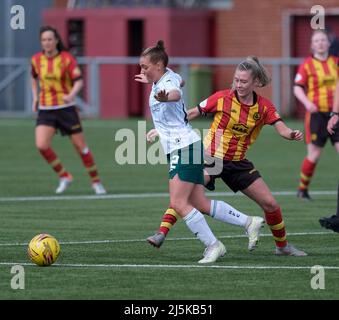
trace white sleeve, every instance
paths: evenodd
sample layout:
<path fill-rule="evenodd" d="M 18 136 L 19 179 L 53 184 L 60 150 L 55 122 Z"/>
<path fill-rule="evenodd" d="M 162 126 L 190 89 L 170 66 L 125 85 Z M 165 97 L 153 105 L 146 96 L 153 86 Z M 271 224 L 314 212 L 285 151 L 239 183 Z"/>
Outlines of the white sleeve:
<path fill-rule="evenodd" d="M 182 96 L 182 91 L 180 86 L 181 80 L 180 81 L 181 77 L 179 76 L 178 78 L 175 73 L 174 75 L 176 76 L 167 77 L 169 78 L 165 79 L 163 84 L 164 88 L 165 89 L 167 93 L 168 92 L 175 90 L 179 91 Z"/>
<path fill-rule="evenodd" d="M 174 73 L 174 75 L 178 80 L 179 82 L 179 86 L 182 81 L 182 78 L 180 74 L 176 73 Z"/>

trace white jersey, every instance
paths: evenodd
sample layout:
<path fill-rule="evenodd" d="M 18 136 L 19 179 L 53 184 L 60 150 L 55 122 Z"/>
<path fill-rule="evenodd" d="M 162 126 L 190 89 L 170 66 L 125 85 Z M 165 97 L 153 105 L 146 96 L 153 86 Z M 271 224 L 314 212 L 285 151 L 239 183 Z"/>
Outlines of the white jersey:
<path fill-rule="evenodd" d="M 154 125 L 158 132 L 163 149 L 165 154 L 168 154 L 175 150 L 183 148 L 197 141 L 201 140 L 198 134 L 194 131 L 188 122 L 186 110 L 182 96 L 182 91 L 180 85 L 182 80 L 179 74 L 175 73 L 171 69 L 166 69 L 166 73 L 161 78 L 158 82 L 153 84 L 149 100 L 149 103 Z M 167 93 L 173 90 L 179 91 L 181 95 L 181 100 L 174 102 L 160 102 L 153 97 L 161 90 L 165 90 Z"/>

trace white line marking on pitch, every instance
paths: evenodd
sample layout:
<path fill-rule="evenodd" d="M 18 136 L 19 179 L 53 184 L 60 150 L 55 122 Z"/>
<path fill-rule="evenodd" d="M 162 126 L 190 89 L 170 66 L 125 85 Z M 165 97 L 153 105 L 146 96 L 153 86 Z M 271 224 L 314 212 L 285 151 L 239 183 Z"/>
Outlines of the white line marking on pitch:
<path fill-rule="evenodd" d="M 314 266 L 278 266 L 250 265 L 179 265 L 157 264 L 151 265 L 153 264 L 75 264 L 71 263 L 69 264 L 55 263 L 51 268 L 59 267 L 88 268 L 151 268 L 161 268 L 165 269 L 169 268 L 190 269 L 202 269 L 200 268 L 208 269 L 212 268 L 213 269 L 267 269 L 265 270 L 274 269 L 299 270 L 310 269 Z M 37 266 L 33 263 L 11 262 L 0 262 L 0 265 L 16 265 L 33 266 Z M 321 266 L 325 269 L 339 270 L 339 266 Z"/>
<path fill-rule="evenodd" d="M 140 242 L 145 242 L 147 239 L 108 239 L 104 240 L 95 240 L 73 241 L 59 241 L 60 244 L 65 245 L 89 244 L 94 244 L 117 243 Z M 307 232 L 291 233 L 287 233 L 287 236 L 297 236 L 318 235 L 333 235 L 333 232 L 329 231 L 328 232 Z M 0 247 L 11 246 L 25 246 L 29 244 L 27 243 L 12 242 L 14 243 L 0 243 Z M 182 237 L 178 238 L 169 238 L 165 241 L 177 241 L 196 240 L 196 238 L 190 237 Z M 229 235 L 227 236 L 219 236 L 218 238 L 222 239 L 243 238 L 247 238 L 247 235 Z M 261 237 L 271 237 L 271 234 L 261 234 Z"/>
<path fill-rule="evenodd" d="M 133 199 L 156 198 L 162 198 L 169 197 L 169 193 L 129 193 L 125 194 L 119 194 L 97 195 L 93 195 L 53 196 L 47 196 L 15 197 L 0 197 L 0 202 L 12 202 L 35 201 L 48 201 L 81 200 L 96 200 L 119 199 Z M 233 192 L 208 192 L 207 195 L 216 197 L 223 196 L 227 197 L 238 196 L 245 196 L 241 193 L 234 194 Z M 310 195 L 324 195 L 329 196 L 336 195 L 337 191 L 328 191 L 314 191 L 310 192 Z M 282 196 L 296 196 L 295 191 L 277 191 L 272 193 L 273 195 Z"/>

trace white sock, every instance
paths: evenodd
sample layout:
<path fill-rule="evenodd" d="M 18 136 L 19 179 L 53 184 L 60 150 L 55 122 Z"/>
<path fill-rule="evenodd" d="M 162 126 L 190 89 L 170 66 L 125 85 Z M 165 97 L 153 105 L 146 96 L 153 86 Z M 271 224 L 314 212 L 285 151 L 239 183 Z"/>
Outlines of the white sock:
<path fill-rule="evenodd" d="M 185 222 L 187 226 L 196 237 L 202 242 L 203 242 L 206 247 L 216 243 L 217 240 L 207 223 L 204 217 L 201 212 L 200 213 L 197 209 L 193 208 L 191 212 L 186 216 L 183 219 Z"/>
<path fill-rule="evenodd" d="M 210 216 L 215 219 L 226 223 L 239 226 L 246 227 L 248 223 L 246 222 L 250 221 L 250 217 L 247 215 L 239 211 L 223 201 L 211 200 L 211 205 Z"/>

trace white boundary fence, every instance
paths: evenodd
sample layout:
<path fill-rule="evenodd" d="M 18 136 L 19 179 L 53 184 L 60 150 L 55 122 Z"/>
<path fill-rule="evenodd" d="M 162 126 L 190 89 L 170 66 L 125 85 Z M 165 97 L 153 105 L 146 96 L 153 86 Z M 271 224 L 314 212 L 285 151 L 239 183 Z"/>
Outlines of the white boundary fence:
<path fill-rule="evenodd" d="M 0 116 L 11 116 L 26 117 L 31 116 L 31 98 L 30 71 L 30 63 L 29 59 L 21 58 L 0 58 Z M 86 85 L 89 101 L 86 102 L 78 98 L 77 104 L 82 108 L 84 115 L 95 117 L 99 116 L 100 112 L 100 84 L 99 67 L 102 65 L 137 65 L 139 61 L 139 57 L 79 57 L 77 60 L 80 65 L 87 65 L 89 74 Z M 271 69 L 272 85 L 272 102 L 279 108 L 282 104 L 282 87 L 283 85 L 288 87 L 286 100 L 290 101 L 292 96 L 291 67 L 296 66 L 301 63 L 302 58 L 260 58 L 262 64 Z M 183 79 L 188 79 L 189 75 L 190 66 L 194 65 L 205 66 L 235 66 L 243 60 L 243 58 L 211 58 L 189 57 L 170 57 L 170 65 L 180 66 L 180 73 Z M 184 94 L 184 98 L 187 106 L 187 86 L 183 88 Z M 21 85 L 17 90 L 15 84 L 20 79 Z M 286 80 L 282 82 L 283 77 Z"/>

